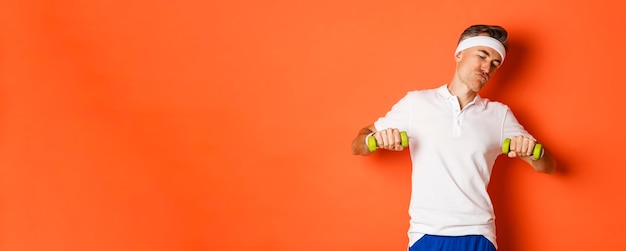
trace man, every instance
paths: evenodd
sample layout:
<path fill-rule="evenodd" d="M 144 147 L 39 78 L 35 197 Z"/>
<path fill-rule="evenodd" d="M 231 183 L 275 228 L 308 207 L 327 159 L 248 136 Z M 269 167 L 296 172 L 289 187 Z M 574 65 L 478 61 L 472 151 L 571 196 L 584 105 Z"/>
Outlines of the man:
<path fill-rule="evenodd" d="M 502 151 L 503 140 L 511 138 L 509 157 L 522 159 L 536 170 L 545 173 L 553 173 L 557 164 L 551 154 L 543 148 L 542 156 L 536 160 L 533 156 L 533 150 L 536 144 L 535 138 L 526 131 L 506 105 L 480 97 L 478 93 L 503 63 L 506 55 L 508 34 L 502 27 L 491 25 L 472 25 L 461 34 L 455 54 L 456 68 L 450 82 L 435 89 L 411 91 L 398 101 L 385 116 L 380 118 L 373 124 L 362 129 L 352 143 L 353 155 L 371 155 L 366 142 L 369 137 L 375 137 L 379 149 L 402 151 L 400 131 L 407 131 L 412 162 L 412 189 L 409 212 L 411 218 L 409 230 L 409 251 L 491 251 L 497 248 L 495 232 L 494 211 L 487 189 L 495 160 Z"/>

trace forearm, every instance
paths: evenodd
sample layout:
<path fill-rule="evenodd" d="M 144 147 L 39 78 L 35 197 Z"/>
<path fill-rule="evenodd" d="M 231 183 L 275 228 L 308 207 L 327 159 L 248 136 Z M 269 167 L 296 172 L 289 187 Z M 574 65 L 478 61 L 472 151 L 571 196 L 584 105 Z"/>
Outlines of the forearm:
<path fill-rule="evenodd" d="M 372 127 L 368 127 L 361 129 L 355 138 L 352 142 L 352 154 L 355 155 L 361 155 L 366 156 L 371 154 L 366 144 L 365 143 L 365 138 L 369 133 L 374 132 L 371 128 Z"/>
<path fill-rule="evenodd" d="M 555 172 L 556 168 L 556 161 L 552 155 L 548 150 L 544 148 L 543 150 L 544 152 L 543 156 L 538 160 L 535 160 L 531 157 L 533 156 L 523 157 L 524 161 L 525 161 L 531 165 L 535 170 L 539 172 L 551 174 Z"/>

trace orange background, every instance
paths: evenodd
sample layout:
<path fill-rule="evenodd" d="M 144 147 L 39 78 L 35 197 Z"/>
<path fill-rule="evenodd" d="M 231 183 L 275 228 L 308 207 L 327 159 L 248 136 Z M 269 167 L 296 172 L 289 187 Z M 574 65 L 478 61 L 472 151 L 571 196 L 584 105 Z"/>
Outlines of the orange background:
<path fill-rule="evenodd" d="M 480 95 L 507 103 L 522 123 L 556 155 L 560 165 L 556 175 L 538 174 L 520 160 L 502 157 L 497 161 L 490 189 L 496 207 L 499 250 L 626 250 L 626 200 L 624 196 L 626 164 L 620 152 L 625 126 L 619 101 L 624 99 L 624 6 L 618 1 L 386 1 L 327 0 L 309 1 L 219 1 L 3 0 L 0 5 L 0 250 L 406 250 L 410 172 L 408 152 L 380 152 L 368 158 L 350 155 L 350 144 L 357 131 L 381 116 L 409 90 L 437 87 L 451 79 L 454 63 L 452 56 L 459 33 L 473 23 L 500 24 L 510 31 L 511 47 L 506 62 Z"/>

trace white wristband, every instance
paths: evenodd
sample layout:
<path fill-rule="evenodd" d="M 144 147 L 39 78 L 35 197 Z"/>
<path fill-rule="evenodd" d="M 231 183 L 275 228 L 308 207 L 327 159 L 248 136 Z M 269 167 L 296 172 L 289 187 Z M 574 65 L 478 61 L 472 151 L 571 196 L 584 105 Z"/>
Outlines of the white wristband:
<path fill-rule="evenodd" d="M 372 135 L 376 132 L 372 132 L 368 134 L 365 138 L 365 143 L 366 147 L 370 148 L 369 147 L 368 142 L 368 138 L 372 136 L 374 136 Z"/>

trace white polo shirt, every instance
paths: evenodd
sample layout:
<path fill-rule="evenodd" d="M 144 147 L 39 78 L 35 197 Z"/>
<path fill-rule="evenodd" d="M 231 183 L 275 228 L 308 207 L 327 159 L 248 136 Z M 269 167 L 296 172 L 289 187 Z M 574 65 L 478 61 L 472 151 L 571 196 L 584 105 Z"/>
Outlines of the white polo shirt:
<path fill-rule="evenodd" d="M 507 105 L 478 96 L 461 111 L 457 97 L 450 94 L 446 84 L 436 89 L 408 92 L 385 116 L 378 119 L 374 124 L 377 130 L 395 128 L 408 133 L 412 164 L 412 190 L 409 211 L 411 219 L 408 234 L 410 247 L 425 234 L 450 236 L 471 235 L 483 235 L 497 247 L 495 232 L 495 216 L 491 200 L 486 190 L 496 158 L 501 152 L 501 145 L 504 139 L 520 135 L 535 139 L 519 124 Z"/>

